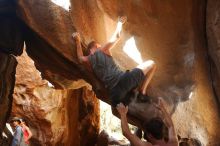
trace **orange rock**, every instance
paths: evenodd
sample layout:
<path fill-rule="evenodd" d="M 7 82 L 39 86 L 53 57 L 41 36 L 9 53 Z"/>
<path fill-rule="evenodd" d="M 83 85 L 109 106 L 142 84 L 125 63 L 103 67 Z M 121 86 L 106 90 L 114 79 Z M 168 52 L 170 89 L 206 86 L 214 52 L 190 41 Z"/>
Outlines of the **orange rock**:
<path fill-rule="evenodd" d="M 34 63 L 27 55 L 25 51 L 20 57 L 17 57 L 18 63 L 16 75 L 16 82 L 14 92 L 14 98 L 13 103 L 12 114 L 23 118 L 27 120 L 30 127 L 33 133 L 33 137 L 30 142 L 34 145 L 95 145 L 99 130 L 99 102 L 94 93 L 85 87 L 80 89 L 72 90 L 57 90 L 52 87 L 48 87 L 48 81 L 42 79 L 38 70 L 34 67 Z M 84 137 L 87 138 L 86 142 Z"/>

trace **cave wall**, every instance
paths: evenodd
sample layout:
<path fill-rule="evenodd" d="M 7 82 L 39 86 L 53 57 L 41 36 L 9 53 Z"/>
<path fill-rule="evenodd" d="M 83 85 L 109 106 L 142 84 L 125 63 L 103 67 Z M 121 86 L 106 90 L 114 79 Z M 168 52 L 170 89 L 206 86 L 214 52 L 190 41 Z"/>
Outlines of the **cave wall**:
<path fill-rule="evenodd" d="M 0 132 L 2 132 L 4 130 L 5 124 L 6 123 L 11 111 L 13 98 L 12 96 L 15 82 L 15 67 L 16 69 L 17 62 L 14 56 L 10 55 L 0 52 L 0 116 Z M 0 145 L 2 141 L 2 136 L 0 136 Z"/>
<path fill-rule="evenodd" d="M 220 65 L 219 67 L 220 59 L 219 43 L 220 35 L 219 36 L 220 28 L 220 13 L 219 9 L 220 5 L 220 2 L 216 0 L 208 0 L 207 3 L 207 11 L 206 15 L 207 23 L 206 27 L 207 37 L 208 47 L 208 51 L 210 66 L 210 71 L 212 75 L 212 82 L 213 90 L 216 95 L 218 102 L 220 101 L 220 89 L 219 91 L 220 85 L 220 81 L 219 83 L 220 75 Z"/>
<path fill-rule="evenodd" d="M 0 116 L 0 132 L 1 134 L 3 130 L 6 122 L 9 117 L 11 110 L 13 97 L 12 97 L 14 85 L 15 83 L 15 70 L 17 63 L 16 59 L 15 59 L 14 55 L 18 55 L 22 52 L 21 48 L 23 47 L 23 39 L 19 21 L 15 14 L 15 7 L 14 3 L 10 0 L 1 0 L 0 3 L 0 22 L 1 20 L 0 27 Z M 0 145 L 2 141 L 2 134 L 0 137 Z"/>
<path fill-rule="evenodd" d="M 42 76 L 54 84 L 55 87 L 61 89 L 71 89 L 73 85 L 71 81 L 79 81 L 79 79 L 83 79 L 90 83 L 90 84 L 94 86 L 94 90 L 100 90 L 101 86 L 100 82 L 96 79 L 94 75 L 89 72 L 81 65 L 77 62 L 75 48 L 75 42 L 72 40 L 71 35 L 75 30 L 75 28 L 72 23 L 72 20 L 68 11 L 50 1 L 42 1 L 44 0 L 36 1 L 20 1 L 16 1 L 17 7 L 17 14 L 20 19 L 23 20 L 25 26 L 24 33 L 24 37 L 26 44 L 28 53 L 35 62 L 37 69 L 41 70 Z M 88 84 L 81 80 L 82 86 L 86 86 Z M 39 17 L 33 17 L 37 15 Z M 41 9 L 41 11 L 37 10 Z M 53 39 L 56 38 L 56 40 Z M 82 44 L 84 46 L 86 45 Z"/>
<path fill-rule="evenodd" d="M 17 57 L 18 65 L 16 71 L 16 79 L 13 98 L 14 98 L 12 112 L 12 116 L 16 116 L 21 117 L 27 120 L 29 124 L 30 128 L 33 133 L 33 137 L 31 140 L 31 145 L 60 145 L 73 145 L 90 146 L 95 145 L 99 130 L 99 102 L 94 93 L 86 87 L 80 89 L 64 90 L 57 90 L 52 87 L 48 85 L 48 81 L 42 79 L 39 71 L 35 68 L 34 63 L 27 55 L 25 51 L 21 56 Z M 85 136 L 87 140 L 85 142 Z"/>
<path fill-rule="evenodd" d="M 219 125 L 219 105 L 216 99 L 216 95 L 213 91 L 211 79 L 213 75 L 210 72 L 210 63 L 208 59 L 208 50 L 206 42 L 206 18 L 206 1 L 154 1 L 150 0 L 144 1 L 113 1 L 103 0 L 101 1 L 97 1 L 100 9 L 112 19 L 117 20 L 117 15 L 126 15 L 128 18 L 128 22 L 125 26 L 124 30 L 124 35 L 122 39 L 122 43 L 113 49 L 113 53 L 120 65 L 129 68 L 135 66 L 131 62 L 132 60 L 122 51 L 123 43 L 131 37 L 134 37 L 137 47 L 142 55 L 143 60 L 150 59 L 154 59 L 157 65 L 157 70 L 149 89 L 148 94 L 155 97 L 160 96 L 164 97 L 169 104 L 174 113 L 173 118 L 178 134 L 182 137 L 189 137 L 197 139 L 204 145 L 219 145 L 218 134 L 215 130 L 220 128 Z M 146 114 L 146 112 L 138 111 L 140 114 Z M 213 4 L 218 9 L 220 5 Z M 217 77 L 213 81 L 218 82 Z M 90 16 L 90 13 L 85 13 L 86 14 Z M 81 24 L 77 27 L 81 28 Z M 129 61 L 129 64 L 125 62 Z"/>

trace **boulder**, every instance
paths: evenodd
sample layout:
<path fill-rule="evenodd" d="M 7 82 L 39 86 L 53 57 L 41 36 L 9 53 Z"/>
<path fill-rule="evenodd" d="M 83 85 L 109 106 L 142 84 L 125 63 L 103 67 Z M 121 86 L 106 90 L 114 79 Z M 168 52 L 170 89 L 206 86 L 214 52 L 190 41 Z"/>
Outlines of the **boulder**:
<path fill-rule="evenodd" d="M 33 137 L 31 139 L 31 145 L 72 145 L 91 146 L 95 144 L 99 131 L 99 102 L 95 95 L 92 91 L 85 87 L 80 89 L 63 90 L 59 90 L 55 89 L 51 86 L 47 80 L 43 80 L 39 71 L 35 68 L 34 63 L 27 55 L 25 50 L 21 56 L 17 57 L 18 65 L 16 71 L 16 81 L 15 85 L 13 99 L 14 97 L 12 112 L 11 116 L 15 116 L 23 118 L 26 120 L 30 128 L 33 133 Z M 87 139 L 85 142 L 85 136 Z"/>
<path fill-rule="evenodd" d="M 219 91 L 220 85 L 220 81 L 219 83 L 220 75 L 220 65 L 219 67 L 220 61 L 220 47 L 219 43 L 220 37 L 219 33 L 220 31 L 220 21 L 219 23 L 220 15 L 219 6 L 220 8 L 220 2 L 216 0 L 208 0 L 207 3 L 206 24 L 207 40 L 208 46 L 208 50 L 207 54 L 208 56 L 207 60 L 209 61 L 210 69 L 209 67 L 211 74 L 211 78 L 213 89 L 214 94 L 216 95 L 216 99 L 219 104 L 220 100 L 220 89 Z"/>
<path fill-rule="evenodd" d="M 20 55 L 22 52 L 22 50 L 24 42 L 23 38 L 22 33 L 21 23 L 15 14 L 15 5 L 13 1 L 11 0 L 1 0 L 0 3 L 0 22 L 1 20 L 0 27 L 0 116 L 0 132 L 1 134 L 5 126 L 5 124 L 10 115 L 11 111 L 11 107 L 13 98 L 12 99 L 13 90 L 15 82 L 15 70 L 17 63 L 16 59 L 13 55 Z M 0 142 L 1 144 L 1 139 Z"/>
<path fill-rule="evenodd" d="M 11 112 L 13 97 L 12 97 L 15 81 L 15 70 L 17 63 L 17 62 L 14 56 L 10 55 L 0 52 L 0 116 L 0 132 L 2 132 L 3 131 L 8 118 Z M 2 134 L 0 137 L 0 144 L 2 139 Z"/>

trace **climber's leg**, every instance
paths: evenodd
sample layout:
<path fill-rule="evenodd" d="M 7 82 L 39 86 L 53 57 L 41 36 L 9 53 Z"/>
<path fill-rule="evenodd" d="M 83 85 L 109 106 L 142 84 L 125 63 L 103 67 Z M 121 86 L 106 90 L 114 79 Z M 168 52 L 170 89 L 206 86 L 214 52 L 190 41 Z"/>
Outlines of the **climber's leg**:
<path fill-rule="evenodd" d="M 114 88 L 110 90 L 110 96 L 111 102 L 114 107 L 122 101 L 123 101 L 124 104 L 129 104 L 129 99 L 127 95 L 134 89 L 138 87 L 144 80 L 145 78 L 144 74 L 142 70 L 138 68 L 134 68 L 134 69 L 130 71 L 126 71 L 120 78 L 119 82 L 117 84 Z"/>
<path fill-rule="evenodd" d="M 141 64 L 132 70 L 131 71 L 127 71 L 123 74 L 118 83 L 110 92 L 110 97 L 112 104 L 114 107 L 119 103 L 122 101 L 125 101 L 122 103 L 127 104 L 129 103 L 129 98 L 130 94 L 128 94 L 129 93 L 134 89 L 135 89 L 140 86 L 140 91 L 144 96 L 146 93 L 146 89 L 149 83 L 152 78 L 156 68 L 155 64 L 153 61 L 149 60 L 150 61 L 147 61 L 142 64 Z M 128 95 L 127 97 L 127 93 Z"/>
<path fill-rule="evenodd" d="M 145 78 L 140 88 L 140 92 L 144 95 L 146 95 L 146 90 L 154 74 L 156 69 L 156 65 L 154 61 L 150 60 L 147 61 L 137 66 L 137 68 L 141 69 L 143 71 Z"/>

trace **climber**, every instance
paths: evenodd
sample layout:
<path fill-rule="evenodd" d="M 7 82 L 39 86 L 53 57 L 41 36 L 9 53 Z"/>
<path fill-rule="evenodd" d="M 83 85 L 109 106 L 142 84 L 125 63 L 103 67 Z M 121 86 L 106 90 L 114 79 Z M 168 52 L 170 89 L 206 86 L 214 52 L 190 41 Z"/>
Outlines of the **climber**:
<path fill-rule="evenodd" d="M 148 141 L 143 141 L 138 137 L 134 134 L 131 133 L 128 126 L 126 115 L 128 111 L 128 106 L 125 107 L 122 103 L 118 104 L 117 107 L 116 107 L 120 115 L 121 121 L 122 132 L 125 137 L 130 141 L 132 145 L 137 146 L 151 146 L 155 145 L 160 146 L 178 146 L 178 141 L 174 126 L 172 120 L 170 116 L 167 112 L 164 106 L 164 102 L 161 97 L 157 106 L 160 111 L 161 111 L 162 115 L 162 117 L 157 117 L 152 119 L 148 122 L 143 125 L 144 133 L 144 138 Z"/>
<path fill-rule="evenodd" d="M 154 61 L 149 60 L 139 65 L 135 68 L 133 70 L 124 72 L 118 67 L 114 61 L 110 52 L 110 49 L 116 45 L 120 38 L 120 34 L 122 27 L 122 25 L 126 22 L 127 18 L 125 17 L 120 17 L 118 22 L 117 27 L 112 37 L 109 42 L 102 46 L 98 42 L 93 41 L 89 43 L 87 48 L 88 54 L 87 56 L 83 55 L 83 52 L 81 47 L 80 36 L 78 32 L 72 34 L 72 37 L 75 39 L 77 47 L 77 55 L 79 62 L 85 65 L 87 69 L 92 70 L 99 79 L 103 82 L 105 86 L 108 90 L 110 94 L 110 97 L 112 104 L 114 107 L 131 91 L 138 88 L 140 92 L 144 95 L 146 95 L 146 90 L 148 86 L 150 81 L 152 78 L 156 68 Z M 119 98 L 116 97 L 121 97 Z"/>

